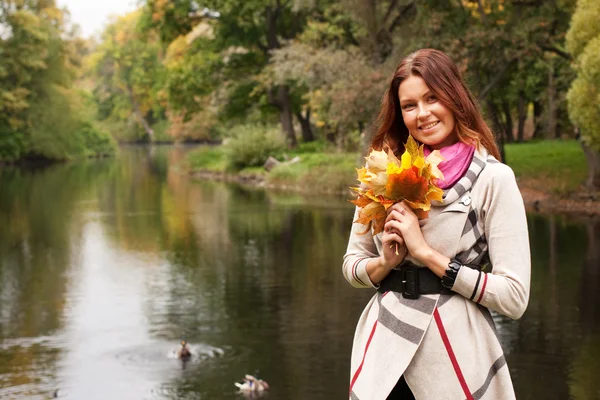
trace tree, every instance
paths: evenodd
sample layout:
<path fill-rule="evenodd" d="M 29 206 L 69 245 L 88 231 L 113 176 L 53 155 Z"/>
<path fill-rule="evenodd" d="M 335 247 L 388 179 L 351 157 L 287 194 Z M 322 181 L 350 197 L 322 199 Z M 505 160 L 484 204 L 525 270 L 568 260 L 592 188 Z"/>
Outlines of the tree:
<path fill-rule="evenodd" d="M 54 0 L 23 1 L 9 0 L 0 0 L 0 96 L 0 161 L 16 161 L 24 157 L 55 159 L 65 159 L 86 154 L 91 150 L 86 139 L 88 132 L 101 141 L 109 138 L 90 127 L 79 107 L 83 103 L 81 93 L 72 87 L 76 74 L 75 67 L 80 61 L 79 40 L 64 29 L 64 21 L 69 16 L 56 7 Z"/>
<path fill-rule="evenodd" d="M 573 82 L 567 96 L 569 107 L 569 114 L 572 121 L 580 130 L 582 141 L 582 145 L 588 161 L 588 177 L 586 185 L 594 189 L 600 189 L 600 24 L 600 9 L 596 0 L 578 0 L 576 9 L 571 21 L 571 25 L 567 35 L 567 46 L 576 63 L 577 77 Z"/>
<path fill-rule="evenodd" d="M 162 116 L 164 112 L 161 102 L 165 77 L 165 73 L 161 58 L 161 48 L 158 39 L 149 35 L 145 35 L 138 31 L 137 26 L 140 14 L 138 10 L 119 18 L 113 23 L 107 27 L 103 34 L 103 41 L 91 56 L 91 63 L 92 73 L 95 78 L 96 84 L 94 91 L 100 111 L 100 119 L 113 118 L 119 120 L 127 120 L 133 116 L 137 122 L 143 129 L 148 139 L 152 141 L 155 135 L 152 126 L 153 122 Z"/>

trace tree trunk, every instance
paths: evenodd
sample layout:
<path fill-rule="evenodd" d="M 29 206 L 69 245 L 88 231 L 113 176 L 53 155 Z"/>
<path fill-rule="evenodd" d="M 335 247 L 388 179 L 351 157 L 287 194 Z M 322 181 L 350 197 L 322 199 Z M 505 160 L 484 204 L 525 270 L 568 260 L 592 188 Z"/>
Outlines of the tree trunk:
<path fill-rule="evenodd" d="M 495 134 L 496 141 L 499 148 L 501 158 L 504 163 L 506 160 L 504 146 L 504 128 L 498 116 L 498 111 L 496 106 L 493 101 L 488 99 L 486 103 L 487 103 L 488 113 L 492 121 L 493 126 L 493 130 Z"/>
<path fill-rule="evenodd" d="M 557 133 L 556 104 L 556 85 L 554 77 L 554 69 L 551 64 L 548 70 L 548 83 L 547 94 L 548 98 L 547 109 L 547 116 L 546 133 L 545 137 L 551 139 L 556 138 Z"/>
<path fill-rule="evenodd" d="M 306 112 L 306 117 L 303 116 L 301 111 L 296 112 L 296 116 L 300 123 L 302 130 L 302 138 L 304 143 L 310 142 L 315 140 L 314 135 L 311 127 L 310 120 L 310 115 L 311 111 L 309 107 Z"/>
<path fill-rule="evenodd" d="M 511 112 L 510 105 L 508 101 L 504 101 L 503 104 L 503 108 L 505 116 L 505 131 L 508 144 L 514 142 L 513 129 L 513 124 Z"/>
<path fill-rule="evenodd" d="M 589 189 L 594 190 L 600 190 L 600 153 L 595 151 L 588 147 L 582 140 L 581 144 L 582 148 L 587 160 L 588 168 L 588 176 L 586 181 L 586 185 Z"/>
<path fill-rule="evenodd" d="M 271 90 L 266 91 L 271 104 L 278 108 L 280 112 L 280 121 L 282 130 L 286 137 L 287 144 L 289 148 L 293 148 L 297 146 L 297 141 L 293 125 L 293 114 L 291 102 L 288 85 L 281 85 L 276 88 L 277 93 L 275 100 Z M 278 38 L 277 23 L 281 13 L 281 4 L 275 1 L 275 5 L 270 5 L 265 8 L 266 26 L 267 51 L 280 48 L 280 43 Z"/>
<path fill-rule="evenodd" d="M 134 113 L 136 117 L 141 124 L 149 138 L 150 142 L 154 141 L 154 132 L 150 125 L 146 119 L 141 111 L 140 107 L 136 100 L 131 86 L 127 86 L 127 89 Z"/>
<path fill-rule="evenodd" d="M 519 143 L 524 143 L 524 129 L 525 123 L 527 116 L 527 107 L 524 95 L 522 92 L 519 92 L 518 105 L 518 126 L 517 139 Z"/>
<path fill-rule="evenodd" d="M 279 104 L 280 116 L 280 120 L 284 134 L 285 134 L 287 143 L 289 148 L 295 148 L 297 145 L 297 141 L 293 125 L 293 119 L 292 106 L 290 97 L 289 92 L 289 88 L 285 85 L 280 85 L 277 89 L 277 97 L 278 95 L 277 103 Z"/>
<path fill-rule="evenodd" d="M 538 99 L 538 101 L 534 101 L 533 113 L 533 117 L 534 129 L 533 136 L 534 138 L 538 138 L 540 137 L 542 132 L 541 127 L 541 117 L 543 108 L 541 103 Z"/>

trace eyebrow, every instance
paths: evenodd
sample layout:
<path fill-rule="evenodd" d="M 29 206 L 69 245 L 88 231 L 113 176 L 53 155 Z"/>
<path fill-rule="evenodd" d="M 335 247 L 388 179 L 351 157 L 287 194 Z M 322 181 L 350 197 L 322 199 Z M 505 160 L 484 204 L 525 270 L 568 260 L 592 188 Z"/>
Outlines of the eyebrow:
<path fill-rule="evenodd" d="M 404 99 L 400 99 L 400 103 L 413 101 L 415 100 L 411 98 L 408 98 Z M 422 97 L 427 97 L 425 96 L 431 95 L 433 94 L 431 90 L 427 90 L 423 95 Z"/>

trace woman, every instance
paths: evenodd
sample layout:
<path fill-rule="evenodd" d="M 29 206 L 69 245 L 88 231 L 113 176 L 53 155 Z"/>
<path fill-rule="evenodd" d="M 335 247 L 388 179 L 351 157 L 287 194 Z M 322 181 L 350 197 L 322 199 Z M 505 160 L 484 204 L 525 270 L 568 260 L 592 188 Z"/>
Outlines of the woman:
<path fill-rule="evenodd" d="M 514 319 L 520 318 L 529 302 L 530 258 L 526 218 L 522 199 L 511 168 L 497 161 L 500 157 L 493 136 L 456 66 L 445 53 L 431 49 L 421 49 L 406 57 L 397 68 L 382 102 L 378 129 L 371 146 L 377 150 L 390 147 L 399 156 L 409 134 L 425 146 L 425 151 L 440 150 L 445 160 L 439 165 L 445 179 L 437 183 L 444 191 L 443 202 L 434 201 L 428 218 L 420 221 L 406 203 L 397 203 L 389 209 L 383 232 L 376 235 L 362 234 L 366 228 L 357 222 L 353 224 L 343 267 L 344 276 L 354 287 L 376 287 L 377 292 L 363 311 L 356 329 L 352 351 L 350 399 L 514 399 L 515 395 L 506 362 L 488 308 Z"/>

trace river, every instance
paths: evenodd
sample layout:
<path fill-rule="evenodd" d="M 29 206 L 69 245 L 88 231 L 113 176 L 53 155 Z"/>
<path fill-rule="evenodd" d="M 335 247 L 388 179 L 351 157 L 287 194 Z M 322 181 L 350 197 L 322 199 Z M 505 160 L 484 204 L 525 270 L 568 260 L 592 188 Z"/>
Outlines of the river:
<path fill-rule="evenodd" d="M 50 166 L 42 169 L 0 168 L 0 398 L 5 399 L 243 399 L 233 384 L 247 373 L 256 374 L 270 383 L 269 400 L 325 400 L 346 398 L 349 378 L 349 356 L 355 324 L 372 291 L 351 288 L 340 275 L 354 207 L 342 198 L 304 196 L 191 179 L 177 167 L 188 149 L 181 147 L 123 148 L 117 158 Z M 528 215 L 533 262 L 531 300 L 525 316 L 516 322 L 497 315 L 495 319 L 519 399 L 599 399 L 600 391 L 600 219 Z M 181 339 L 189 341 L 194 357 L 188 362 L 179 361 L 174 354 Z"/>

